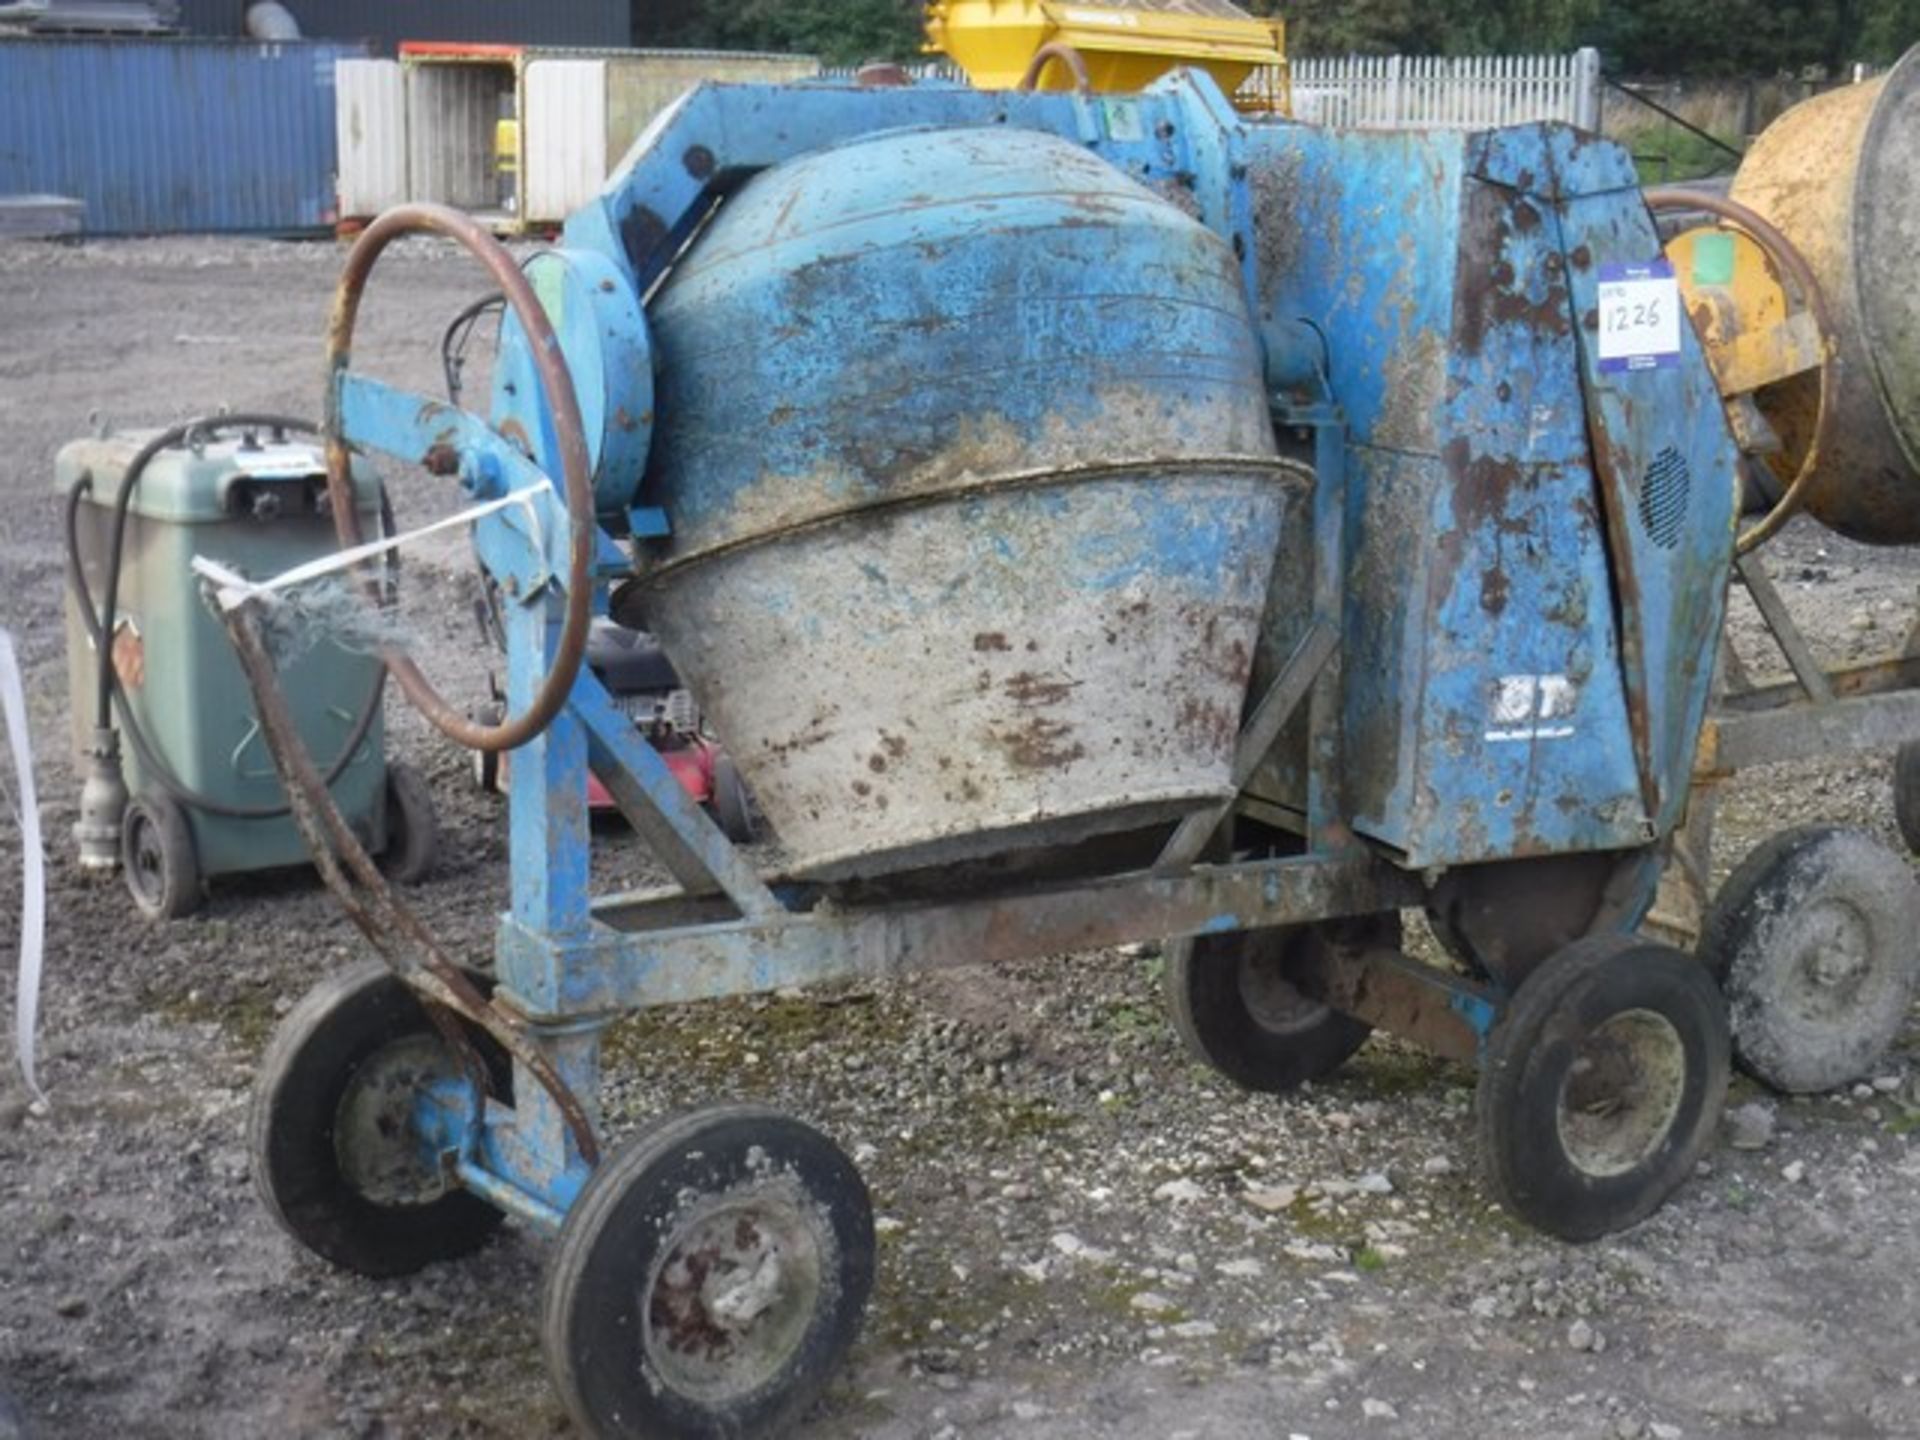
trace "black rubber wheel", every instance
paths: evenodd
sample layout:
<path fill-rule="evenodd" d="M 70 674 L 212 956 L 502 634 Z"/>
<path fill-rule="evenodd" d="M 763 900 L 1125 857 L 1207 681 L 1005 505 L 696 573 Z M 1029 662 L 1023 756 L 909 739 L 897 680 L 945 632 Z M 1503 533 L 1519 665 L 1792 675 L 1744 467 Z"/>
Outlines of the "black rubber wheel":
<path fill-rule="evenodd" d="M 1176 1030 L 1193 1056 L 1244 1088 L 1265 1093 L 1283 1093 L 1330 1074 L 1355 1053 L 1371 1033 L 1369 1024 L 1302 996 L 1287 979 L 1288 968 L 1311 948 L 1330 945 L 1400 947 L 1399 916 L 1386 915 L 1332 925 L 1302 925 L 1183 938 L 1168 942 L 1164 951 L 1166 1000 Z"/>
<path fill-rule="evenodd" d="M 191 828 L 183 809 L 164 794 L 150 794 L 129 802 L 122 816 L 121 845 L 122 872 L 129 892 L 140 913 L 149 920 L 177 919 L 198 910 L 202 900 L 201 879 Z"/>
<path fill-rule="evenodd" d="M 437 856 L 437 820 L 430 790 L 418 772 L 403 762 L 391 762 L 386 769 L 386 845 L 380 861 L 384 873 L 396 883 L 407 885 L 419 884 L 431 872 Z"/>
<path fill-rule="evenodd" d="M 1893 775 L 1893 796 L 1895 817 L 1901 835 L 1910 852 L 1920 855 L 1920 742 L 1908 742 L 1900 746 L 1896 754 Z"/>
<path fill-rule="evenodd" d="M 713 817 L 725 836 L 735 844 L 749 844 L 755 839 L 755 828 L 747 792 L 736 765 L 728 755 L 719 754 L 714 757 L 711 784 Z"/>
<path fill-rule="evenodd" d="M 259 1065 L 250 1115 L 250 1147 L 256 1187 L 277 1222 L 307 1249 L 346 1269 L 378 1278 L 403 1274 L 477 1250 L 505 1218 L 494 1206 L 450 1184 L 417 1150 L 412 1137 L 411 1106 L 421 1083 L 460 1075 L 458 1064 L 432 1027 L 420 1000 L 382 962 L 363 962 L 321 981 L 284 1017 Z M 491 1038 L 476 1032 L 473 1040 L 488 1065 L 492 1094 L 504 1100 L 511 1096 L 511 1061 Z"/>
<path fill-rule="evenodd" d="M 1872 1072 L 1898 1035 L 1913 1001 L 1920 950 L 1920 888 L 1907 861 L 1861 830 L 1811 825 L 1781 832 L 1753 850 L 1723 885 L 1703 925 L 1699 954 L 1726 992 L 1736 1058 L 1744 1069 L 1777 1090 L 1812 1093 L 1848 1083 Z"/>
<path fill-rule="evenodd" d="M 547 1271 L 541 1329 L 552 1378 L 576 1422 L 590 1436 L 655 1440 L 737 1440 L 786 1434 L 843 1359 L 858 1329 L 874 1274 L 874 1235 L 869 1195 L 853 1163 L 824 1135 L 797 1121 L 755 1106 L 713 1107 L 657 1125 L 630 1140 L 594 1173 L 569 1212 Z"/>
<path fill-rule="evenodd" d="M 1723 1106 L 1730 1067 L 1730 1043 L 1724 1003 L 1712 978 L 1696 960 L 1673 948 L 1634 937 L 1608 936 L 1578 941 L 1554 955 L 1521 985 L 1490 1035 L 1482 1059 L 1477 1096 L 1478 1125 L 1489 1186 L 1503 1207 L 1540 1231 L 1571 1241 L 1590 1240 L 1631 1226 L 1653 1212 L 1692 1172 L 1711 1136 Z"/>

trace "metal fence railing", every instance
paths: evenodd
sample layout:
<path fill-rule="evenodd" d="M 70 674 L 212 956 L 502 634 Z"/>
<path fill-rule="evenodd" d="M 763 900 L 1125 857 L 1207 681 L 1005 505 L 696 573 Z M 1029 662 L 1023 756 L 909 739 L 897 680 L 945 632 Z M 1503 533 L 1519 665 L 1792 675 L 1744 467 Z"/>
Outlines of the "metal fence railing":
<path fill-rule="evenodd" d="M 1528 56 L 1355 56 L 1335 58 L 1294 58 L 1290 64 L 1293 115 L 1300 120 L 1337 127 L 1372 129 L 1417 128 L 1477 129 L 1540 120 L 1561 120 L 1592 131 L 1600 128 L 1601 60 L 1593 48 L 1569 54 Z"/>

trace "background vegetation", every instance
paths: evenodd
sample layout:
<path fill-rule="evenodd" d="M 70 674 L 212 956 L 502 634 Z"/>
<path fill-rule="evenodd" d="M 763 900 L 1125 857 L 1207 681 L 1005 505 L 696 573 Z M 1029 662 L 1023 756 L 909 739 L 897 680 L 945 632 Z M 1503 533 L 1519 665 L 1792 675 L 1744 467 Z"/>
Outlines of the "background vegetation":
<path fill-rule="evenodd" d="M 1819 67 L 1836 74 L 1855 62 L 1886 63 L 1920 40 L 1920 0 L 1589 0 L 1240 0 L 1255 12 L 1277 14 L 1288 20 L 1294 53 L 1522 53 L 1598 46 L 1611 73 L 1674 75 L 1770 75 Z M 921 38 L 920 0 L 635 0 L 635 44 L 780 50 L 818 54 L 832 64 L 917 57 Z"/>

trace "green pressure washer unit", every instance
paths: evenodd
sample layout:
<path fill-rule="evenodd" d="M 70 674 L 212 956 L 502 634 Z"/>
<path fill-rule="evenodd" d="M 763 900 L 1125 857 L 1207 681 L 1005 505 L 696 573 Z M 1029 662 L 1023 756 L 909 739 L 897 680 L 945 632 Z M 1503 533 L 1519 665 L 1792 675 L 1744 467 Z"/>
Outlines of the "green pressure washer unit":
<path fill-rule="evenodd" d="M 85 777 L 75 835 L 83 868 L 121 869 L 138 908 L 150 918 L 176 918 L 198 908 L 204 878 L 307 863 L 309 854 L 293 822 L 232 646 L 203 599 L 190 562 L 201 554 L 253 579 L 263 579 L 337 550 L 324 459 L 306 423 L 275 416 L 228 416 L 154 432 L 107 434 L 66 444 L 56 460 L 57 486 L 66 499 L 68 561 L 67 620 L 72 735 Z M 343 813 L 397 880 L 417 880 L 432 864 L 436 830 L 430 796 L 417 774 L 383 756 L 383 662 L 322 637 L 287 664 L 282 678 L 287 699 Z M 379 480 L 369 468 L 355 468 L 355 498 L 365 531 L 375 534 L 384 508 Z"/>

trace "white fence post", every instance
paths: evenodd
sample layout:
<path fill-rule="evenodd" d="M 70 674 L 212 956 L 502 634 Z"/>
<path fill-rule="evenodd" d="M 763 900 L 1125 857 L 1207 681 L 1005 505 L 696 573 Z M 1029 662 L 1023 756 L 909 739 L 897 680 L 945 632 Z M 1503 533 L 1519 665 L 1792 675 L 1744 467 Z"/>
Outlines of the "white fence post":
<path fill-rule="evenodd" d="M 1573 56 L 1573 85 L 1574 91 L 1571 120 L 1574 125 L 1589 132 L 1599 132 L 1602 118 L 1601 73 L 1601 58 L 1598 50 L 1592 47 L 1583 47 Z"/>
<path fill-rule="evenodd" d="M 1291 67 L 1295 118 L 1336 128 L 1437 128 L 1474 129 L 1553 119 L 1597 131 L 1600 117 L 1600 68 L 1598 52 L 1589 48 L 1567 55 L 1506 57 L 1362 56 L 1294 60 Z"/>

